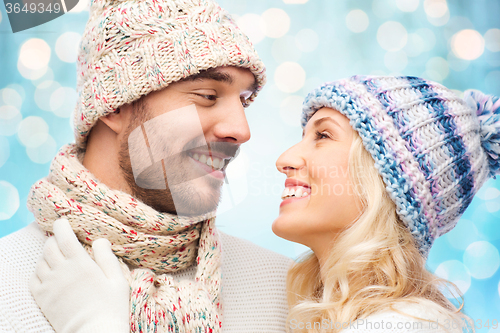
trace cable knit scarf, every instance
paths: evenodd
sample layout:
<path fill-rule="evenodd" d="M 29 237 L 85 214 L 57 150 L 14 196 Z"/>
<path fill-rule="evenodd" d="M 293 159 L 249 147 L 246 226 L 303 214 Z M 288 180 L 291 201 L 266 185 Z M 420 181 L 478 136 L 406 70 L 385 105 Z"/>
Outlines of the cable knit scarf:
<path fill-rule="evenodd" d="M 67 218 L 81 243 L 91 252 L 91 244 L 97 238 L 107 238 L 112 244 L 112 249 L 121 261 L 131 288 L 130 310 L 131 332 L 220 332 L 222 309 L 221 299 L 220 244 L 215 227 L 215 219 L 207 215 L 194 218 L 186 218 L 158 212 L 124 192 L 113 190 L 101 183 L 81 164 L 74 145 L 67 145 L 62 148 L 52 163 L 48 177 L 39 181 L 32 186 L 28 199 L 28 207 L 34 215 L 41 229 L 51 235 L 53 222 L 60 217 Z M 195 260 L 198 266 L 194 281 L 177 281 L 169 274 L 186 268 L 193 264 Z"/>

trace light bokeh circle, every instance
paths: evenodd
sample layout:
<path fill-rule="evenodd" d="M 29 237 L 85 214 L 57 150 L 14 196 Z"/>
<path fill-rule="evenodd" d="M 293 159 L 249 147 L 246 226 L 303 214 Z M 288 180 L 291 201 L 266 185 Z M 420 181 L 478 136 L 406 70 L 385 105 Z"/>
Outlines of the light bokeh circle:
<path fill-rule="evenodd" d="M 54 73 L 52 69 L 49 67 L 48 66 L 45 70 L 45 71 L 42 76 L 35 78 L 31 79 L 32 83 L 34 86 L 38 86 L 39 85 L 45 81 L 55 81 Z"/>
<path fill-rule="evenodd" d="M 382 19 L 386 19 L 391 17 L 395 12 L 396 10 L 395 1 L 393 0 L 373 0 L 372 5 L 372 10 L 376 16 Z"/>
<path fill-rule="evenodd" d="M 451 16 L 449 11 L 447 11 L 443 16 L 435 17 L 428 16 L 427 18 L 429 22 L 430 23 L 435 26 L 440 27 L 446 25 L 449 21 Z"/>
<path fill-rule="evenodd" d="M 368 28 L 369 24 L 369 19 L 368 15 L 362 10 L 360 9 L 353 9 L 355 10 L 351 10 L 346 16 L 346 20 L 345 18 L 347 28 L 351 31 L 355 33 L 360 33 L 364 31 Z"/>
<path fill-rule="evenodd" d="M 40 146 L 34 147 L 27 147 L 26 152 L 30 160 L 38 164 L 44 164 L 49 162 L 53 159 L 57 152 L 57 145 L 55 141 L 52 136 L 48 135 L 46 140 Z"/>
<path fill-rule="evenodd" d="M 439 57 L 433 57 L 427 61 L 426 66 L 426 74 L 425 76 L 429 79 L 433 81 L 442 82 L 449 74 L 449 66 L 447 60 L 443 58 Z"/>
<path fill-rule="evenodd" d="M 492 213 L 496 212 L 500 210 L 500 191 L 496 188 L 492 187 L 488 187 L 485 191 L 484 194 L 485 206 L 487 211 L 491 213 Z"/>
<path fill-rule="evenodd" d="M 289 61 L 295 62 L 299 60 L 303 52 L 298 48 L 295 39 L 291 36 L 287 35 L 280 38 L 274 40 L 271 50 L 274 60 L 278 63 Z"/>
<path fill-rule="evenodd" d="M 401 23 L 393 21 L 387 21 L 381 25 L 378 29 L 377 34 L 377 40 L 380 45 L 384 50 L 391 51 L 398 51 L 402 49 L 406 45 L 408 38 L 408 34 L 405 27 Z"/>
<path fill-rule="evenodd" d="M 450 51 L 447 57 L 448 64 L 451 69 L 458 72 L 466 70 L 470 64 L 470 61 L 458 58 L 455 55 L 452 51 Z"/>
<path fill-rule="evenodd" d="M 19 125 L 22 120 L 22 116 L 20 112 L 16 107 L 9 105 L 0 106 L 0 135 L 5 136 L 10 136 L 14 134 L 18 131 Z"/>
<path fill-rule="evenodd" d="M 489 51 L 494 52 L 500 52 L 500 29 L 494 28 L 487 31 L 484 36 L 486 47 Z"/>
<path fill-rule="evenodd" d="M 295 39 L 296 44 L 298 49 L 302 51 L 303 52 L 311 52 L 315 51 L 318 46 L 319 42 L 319 38 L 317 34 L 314 30 L 306 28 L 301 30 L 296 34 Z"/>
<path fill-rule="evenodd" d="M 43 39 L 37 38 L 31 38 L 24 43 L 21 47 L 19 57 L 19 62 L 26 68 L 30 70 L 39 70 L 47 67 L 50 60 L 51 52 L 50 46 Z"/>
<path fill-rule="evenodd" d="M 4 105 L 10 105 L 16 107 L 17 109 L 21 109 L 22 104 L 23 100 L 22 96 L 14 89 L 7 87 L 1 90 L 0 91 L 0 96 L 2 100 Z"/>
<path fill-rule="evenodd" d="M 408 57 L 416 57 L 423 53 L 425 48 L 426 48 L 426 43 L 422 37 L 419 34 L 415 33 L 410 33 L 408 36 L 408 41 L 404 49 L 405 52 Z"/>
<path fill-rule="evenodd" d="M 424 0 L 424 8 L 425 12 L 429 17 L 433 18 L 437 18 L 445 16 L 448 12 L 449 12 L 448 7 L 446 0 Z"/>
<path fill-rule="evenodd" d="M 248 13 L 239 18 L 237 21 L 237 24 L 242 31 L 246 34 L 253 44 L 257 44 L 266 37 L 263 31 L 260 26 L 260 22 L 261 18 L 258 14 Z"/>
<path fill-rule="evenodd" d="M 487 74 L 485 78 L 485 82 L 486 88 L 490 91 L 500 91 L 500 71 L 496 70 L 498 71 L 492 71 Z"/>
<path fill-rule="evenodd" d="M 384 63 L 385 65 L 391 72 L 396 73 L 400 73 L 407 67 L 408 63 L 408 58 L 406 54 L 407 53 L 402 50 L 399 51 L 391 52 L 390 51 L 385 54 L 384 59 Z"/>
<path fill-rule="evenodd" d="M 457 260 L 450 260 L 442 263 L 436 268 L 435 273 L 436 275 L 453 283 L 458 287 L 462 294 L 465 294 L 471 285 L 471 277 L 470 273 L 465 265 L 461 262 Z M 451 296 L 449 293 L 447 297 Z"/>
<path fill-rule="evenodd" d="M 11 218 L 17 211 L 19 207 L 20 202 L 19 198 L 19 194 L 17 188 L 10 183 L 4 180 L 0 180 L 0 220 L 7 220 Z"/>
<path fill-rule="evenodd" d="M 301 126 L 300 122 L 302 110 L 302 104 L 304 99 L 302 96 L 294 95 L 289 95 L 281 102 L 280 109 L 280 115 L 283 121 L 288 125 L 294 127 L 299 127 Z"/>
<path fill-rule="evenodd" d="M 20 74 L 25 78 L 29 80 L 36 80 L 44 76 L 48 69 L 48 66 L 38 69 L 33 70 L 26 67 L 25 67 L 21 61 L 18 61 L 17 66 L 17 68 Z"/>
<path fill-rule="evenodd" d="M 76 90 L 70 87 L 60 87 L 55 90 L 51 93 L 49 102 L 50 109 L 57 117 L 67 118 L 71 116 L 76 104 L 77 100 L 77 95 Z"/>
<path fill-rule="evenodd" d="M 6 163 L 10 156 L 10 149 L 9 140 L 6 138 L 2 136 L 0 136 L 0 168 Z"/>
<path fill-rule="evenodd" d="M 286 93 L 293 93 L 301 89 L 304 85 L 306 77 L 306 72 L 298 63 L 294 62 L 285 62 L 278 66 L 275 72 L 274 77 L 275 82 L 278 89 Z"/>
<path fill-rule="evenodd" d="M 37 85 L 34 96 L 35 101 L 37 106 L 41 109 L 45 111 L 52 111 L 51 104 L 51 96 L 62 86 L 56 81 L 52 81 L 48 80 L 44 81 Z"/>
<path fill-rule="evenodd" d="M 260 26 L 262 30 L 267 37 L 274 38 L 279 38 L 285 35 L 289 31 L 290 25 L 290 18 L 286 12 L 282 9 L 278 8 L 269 8 L 262 14 L 260 22 Z"/>
<path fill-rule="evenodd" d="M 463 255 L 463 262 L 468 269 L 472 277 L 479 279 L 487 279 L 496 273 L 500 265 L 500 256 L 496 247 L 489 242 L 485 241 L 477 241 L 468 246 Z"/>
<path fill-rule="evenodd" d="M 60 35 L 56 42 L 55 47 L 55 51 L 59 59 L 63 61 L 68 63 L 72 63 L 76 62 L 81 35 L 76 32 L 69 31 L 64 33 Z"/>
<path fill-rule="evenodd" d="M 34 148 L 38 147 L 44 143 L 47 139 L 49 135 L 49 129 L 48 125 L 43 118 L 36 116 L 29 116 L 21 121 L 18 132 L 18 137 L 20 141 L 24 146 Z"/>
<path fill-rule="evenodd" d="M 484 51 L 485 43 L 484 39 L 480 33 L 475 30 L 471 29 L 465 29 L 458 32 L 452 37 L 451 44 L 453 53 L 459 58 L 467 60 L 472 60 L 476 59 L 482 55 Z"/>
<path fill-rule="evenodd" d="M 461 218 L 455 227 L 448 233 L 444 236 L 452 248 L 463 251 L 471 244 L 479 240 L 479 237 L 477 228 L 472 221 L 467 219 Z"/>
<path fill-rule="evenodd" d="M 398 8 L 400 10 L 404 12 L 412 12 L 416 11 L 419 5 L 420 0 L 396 0 L 396 5 Z"/>
<path fill-rule="evenodd" d="M 416 31 L 416 35 L 417 34 L 424 40 L 425 44 L 424 43 L 425 46 L 423 50 L 425 52 L 430 51 L 435 47 L 436 43 L 436 37 L 434 33 L 431 29 L 425 28 L 421 28 Z"/>

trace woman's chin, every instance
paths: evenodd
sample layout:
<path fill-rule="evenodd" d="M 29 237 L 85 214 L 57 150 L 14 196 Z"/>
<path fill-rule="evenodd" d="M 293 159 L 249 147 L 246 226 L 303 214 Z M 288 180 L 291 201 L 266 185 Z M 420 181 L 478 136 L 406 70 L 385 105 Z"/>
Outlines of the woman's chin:
<path fill-rule="evenodd" d="M 297 231 L 298 229 L 296 223 L 292 220 L 296 220 L 289 218 L 294 216 L 286 216 L 287 214 L 280 214 L 274 221 L 272 224 L 272 230 L 275 235 L 288 241 L 297 242 L 296 237 L 297 239 Z"/>

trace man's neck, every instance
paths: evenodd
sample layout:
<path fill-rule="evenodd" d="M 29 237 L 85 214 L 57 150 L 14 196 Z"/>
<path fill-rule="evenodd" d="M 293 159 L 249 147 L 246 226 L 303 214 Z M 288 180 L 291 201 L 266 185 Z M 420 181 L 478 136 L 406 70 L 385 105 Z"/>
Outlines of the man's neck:
<path fill-rule="evenodd" d="M 82 163 L 90 172 L 104 184 L 110 188 L 120 190 L 130 194 L 130 190 L 120 171 L 119 156 L 119 144 L 115 133 L 101 121 L 98 121 L 89 135 L 85 152 Z"/>

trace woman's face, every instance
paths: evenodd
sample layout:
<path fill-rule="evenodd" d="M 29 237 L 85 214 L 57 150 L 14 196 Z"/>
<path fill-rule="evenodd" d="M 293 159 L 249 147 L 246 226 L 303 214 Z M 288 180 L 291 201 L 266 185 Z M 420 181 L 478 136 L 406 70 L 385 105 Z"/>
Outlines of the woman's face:
<path fill-rule="evenodd" d="M 354 135 L 354 131 L 349 124 L 349 120 L 338 111 L 330 108 L 322 108 L 315 113 L 308 122 L 304 130 L 302 140 L 283 153 L 278 159 L 276 163 L 278 170 L 287 176 L 278 218 L 274 222 L 272 227 L 275 234 L 288 240 L 306 245 L 312 249 L 319 258 L 321 251 L 327 251 L 329 246 L 339 232 L 343 230 L 349 225 L 360 215 L 361 209 L 360 199 L 354 193 L 354 188 L 350 181 L 348 166 L 351 145 Z"/>

